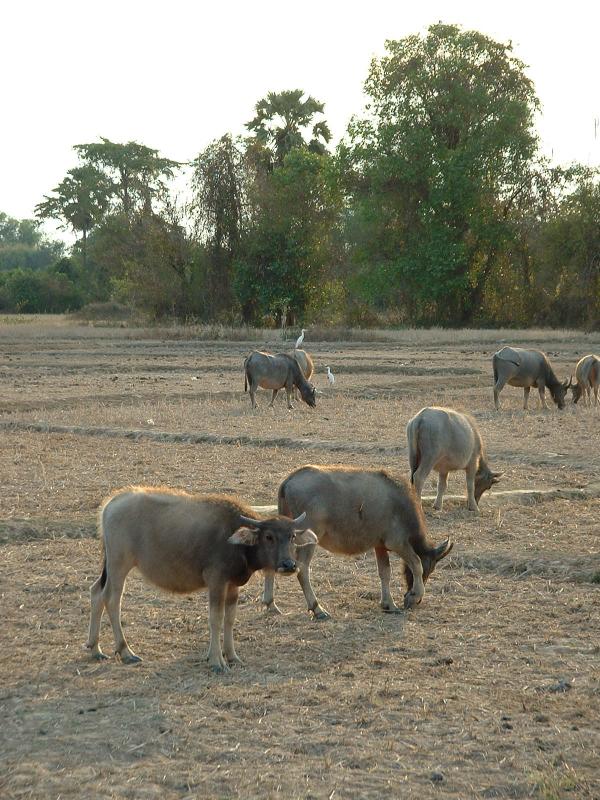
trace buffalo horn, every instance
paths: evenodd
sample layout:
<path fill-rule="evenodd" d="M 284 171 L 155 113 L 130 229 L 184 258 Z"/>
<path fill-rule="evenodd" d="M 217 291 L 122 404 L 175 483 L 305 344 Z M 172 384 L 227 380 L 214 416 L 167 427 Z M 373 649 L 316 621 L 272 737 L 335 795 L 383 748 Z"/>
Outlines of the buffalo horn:
<path fill-rule="evenodd" d="M 263 521 L 243 516 L 240 513 L 239 517 L 242 524 L 252 527 L 256 528 L 260 528 Z"/>
<path fill-rule="evenodd" d="M 309 526 L 306 522 L 306 512 L 304 512 L 293 520 L 293 525 L 296 529 L 300 530 L 304 530 Z"/>
<path fill-rule="evenodd" d="M 451 543 L 449 537 L 440 545 L 434 549 L 434 552 L 436 560 L 439 560 L 447 555 L 453 547 L 453 543 Z"/>

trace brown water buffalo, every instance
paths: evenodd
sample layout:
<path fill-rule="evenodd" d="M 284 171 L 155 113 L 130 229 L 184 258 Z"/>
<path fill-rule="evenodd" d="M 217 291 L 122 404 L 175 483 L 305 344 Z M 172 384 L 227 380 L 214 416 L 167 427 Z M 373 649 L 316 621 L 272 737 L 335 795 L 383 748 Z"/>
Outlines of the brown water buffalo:
<path fill-rule="evenodd" d="M 249 391 L 253 409 L 257 407 L 255 396 L 258 387 L 269 389 L 273 392 L 270 404 L 272 408 L 277 394 L 280 389 L 285 388 L 288 410 L 293 408 L 291 401 L 294 386 L 299 389 L 302 400 L 312 407 L 316 406 L 316 391 L 314 386 L 306 380 L 298 362 L 295 357 L 285 353 L 274 355 L 259 351 L 254 351 L 244 360 L 245 382 L 245 391 Z"/>
<path fill-rule="evenodd" d="M 530 389 L 534 386 L 538 389 L 542 406 L 547 409 L 545 398 L 545 388 L 548 387 L 553 400 L 560 410 L 564 408 L 566 392 L 571 384 L 568 380 L 561 382 L 556 376 L 546 355 L 540 351 L 507 346 L 496 352 L 493 356 L 494 390 L 494 401 L 496 410 L 499 410 L 499 395 L 506 383 L 512 386 L 524 388 L 524 402 L 523 409 L 527 409 Z"/>
<path fill-rule="evenodd" d="M 117 654 L 123 663 L 130 664 L 141 660 L 128 646 L 121 625 L 121 599 L 126 577 L 133 567 L 137 567 L 144 577 L 160 588 L 184 594 L 208 588 L 210 643 L 207 656 L 210 668 L 217 673 L 225 671 L 230 663 L 239 662 L 234 646 L 233 633 L 239 590 L 257 569 L 293 575 L 297 569 L 293 548 L 316 543 L 317 538 L 308 528 L 303 513 L 293 520 L 286 517 L 257 519 L 254 511 L 235 498 L 221 495 L 196 495 L 164 488 L 130 487 L 114 493 L 102 504 L 99 514 L 99 528 L 104 547 L 104 561 L 101 575 L 91 587 L 91 615 L 87 645 L 95 659 L 105 658 L 99 645 L 99 633 L 102 614 L 106 608 L 113 630 Z M 224 646 L 222 651 L 220 637 L 224 622 Z"/>
<path fill-rule="evenodd" d="M 575 376 L 576 378 L 576 383 L 571 383 L 571 387 L 573 398 L 575 405 L 583 395 L 585 405 L 591 406 L 591 396 L 592 390 L 594 395 L 594 404 L 599 406 L 600 372 L 600 358 L 595 355 L 591 354 L 580 359 L 576 366 Z"/>
<path fill-rule="evenodd" d="M 433 470 L 439 472 L 437 496 L 434 505 L 435 510 L 442 510 L 444 493 L 447 487 L 448 471 L 465 470 L 466 474 L 468 509 L 477 513 L 479 500 L 483 493 L 497 483 L 501 474 L 490 470 L 485 458 L 482 440 L 474 420 L 469 416 L 447 408 L 427 407 L 418 412 L 407 424 L 407 433 L 411 479 L 420 500 L 427 475 Z"/>
<path fill-rule="evenodd" d="M 411 608 L 422 601 L 425 583 L 439 561 L 451 551 L 453 545 L 448 539 L 436 548 L 428 541 L 423 513 L 408 482 L 404 479 L 396 480 L 384 471 L 368 470 L 344 466 L 309 466 L 293 471 L 281 484 L 278 494 L 278 507 L 281 514 L 293 516 L 300 507 L 307 513 L 307 523 L 317 536 L 321 546 L 333 553 L 355 555 L 374 549 L 381 583 L 381 606 L 386 613 L 398 611 L 390 591 L 391 570 L 388 552 L 396 552 L 405 562 L 404 570 L 408 590 L 404 597 L 404 608 Z M 298 576 L 309 610 L 316 619 L 325 619 L 329 616 L 319 603 L 310 582 L 310 564 L 316 546 L 310 545 L 297 552 Z M 268 610 L 279 612 L 274 600 L 274 576 L 266 575 L 263 600 Z"/>

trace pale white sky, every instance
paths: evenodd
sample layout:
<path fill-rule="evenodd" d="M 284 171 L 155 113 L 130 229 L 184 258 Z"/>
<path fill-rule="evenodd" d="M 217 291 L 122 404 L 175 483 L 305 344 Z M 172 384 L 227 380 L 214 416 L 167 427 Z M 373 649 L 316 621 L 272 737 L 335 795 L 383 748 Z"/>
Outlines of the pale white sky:
<path fill-rule="evenodd" d="M 213 3 L 145 0 L 5 0 L 0 7 L 0 61 L 2 117 L 0 128 L 0 210 L 19 218 L 33 216 L 34 208 L 76 162 L 73 144 L 98 140 L 100 134 L 115 141 L 137 140 L 176 160 L 190 160 L 213 139 L 225 133 L 242 133 L 256 102 L 270 90 L 301 88 L 325 103 L 325 115 L 337 143 L 352 114 L 361 112 L 364 101 L 362 89 L 371 58 L 384 53 L 384 41 L 415 33 L 440 20 L 479 30 L 500 41 L 512 40 L 516 55 L 526 63 L 544 108 L 538 127 L 546 153 L 562 164 L 575 160 L 600 166 L 600 129 L 594 139 L 594 118 L 600 118 L 599 55 L 598 37 L 600 5 L 581 0 L 560 3 L 516 1 L 428 0 L 374 0 L 358 3 L 347 0 L 222 0 Z"/>

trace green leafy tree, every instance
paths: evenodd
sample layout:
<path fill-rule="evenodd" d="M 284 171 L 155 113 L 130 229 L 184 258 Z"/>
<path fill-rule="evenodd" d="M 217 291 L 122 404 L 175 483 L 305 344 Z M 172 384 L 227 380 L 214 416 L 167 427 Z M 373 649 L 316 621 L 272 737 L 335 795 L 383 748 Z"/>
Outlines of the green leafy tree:
<path fill-rule="evenodd" d="M 28 219 L 15 219 L 0 211 L 0 271 L 12 270 L 18 268 L 32 269 L 36 270 L 48 267 L 61 257 L 64 251 L 64 246 L 62 242 L 50 239 L 39 230 L 39 221 Z"/>
<path fill-rule="evenodd" d="M 386 43 L 387 55 L 372 61 L 365 87 L 369 100 L 367 115 L 350 123 L 348 140 L 339 147 L 338 165 L 351 201 L 347 227 L 362 280 L 374 300 L 404 304 L 414 320 L 469 323 L 478 313 L 487 281 L 502 253 L 509 247 L 514 235 L 509 218 L 512 207 L 531 186 L 530 165 L 538 147 L 533 125 L 538 102 L 522 63 L 512 53 L 511 45 L 498 43 L 476 31 L 462 31 L 457 25 L 431 25 L 425 37 L 415 35 Z"/>
<path fill-rule="evenodd" d="M 274 166 L 282 166 L 286 155 L 296 148 L 305 147 L 316 154 L 323 154 L 332 136 L 325 120 L 314 121 L 315 117 L 324 113 L 324 105 L 311 96 L 303 99 L 304 92 L 300 89 L 277 92 L 270 92 L 255 105 L 256 115 L 246 126 L 254 135 L 258 141 L 271 151 Z"/>
<path fill-rule="evenodd" d="M 94 233 L 90 241 L 90 259 L 112 289 L 113 296 L 119 301 L 146 311 L 156 318 L 171 315 L 185 317 L 203 310 L 197 277 L 197 253 L 175 206 L 167 205 L 160 215 L 140 210 L 127 219 L 123 213 L 110 215 Z"/>
<path fill-rule="evenodd" d="M 294 149 L 285 158 L 282 166 L 274 170 L 267 181 L 257 181 L 251 192 L 251 203 L 255 211 L 236 263 L 235 288 L 246 321 L 272 316 L 278 324 L 285 315 L 290 321 L 302 315 L 323 282 L 330 259 L 336 220 L 339 213 L 340 201 L 335 184 L 331 179 L 330 158 L 304 149 Z"/>
<path fill-rule="evenodd" d="M 550 298 L 547 320 L 555 324 L 582 324 L 595 330 L 600 323 L 600 170 L 578 166 L 566 172 L 567 186 L 553 214 L 546 219 L 540 227 L 537 255 L 538 268 L 536 278 L 542 295 Z"/>
<path fill-rule="evenodd" d="M 166 181 L 173 177 L 180 164 L 174 161 L 160 156 L 157 150 L 148 147 L 137 142 L 115 143 L 101 136 L 101 142 L 75 145 L 74 148 L 84 163 L 97 169 L 111 185 L 112 194 L 118 198 L 120 208 L 127 218 L 135 211 L 141 208 L 148 212 L 152 210 L 152 203 L 155 198 L 164 198 L 167 193 Z"/>
<path fill-rule="evenodd" d="M 192 164 L 194 170 L 191 182 L 193 196 L 191 208 L 196 227 L 196 235 L 206 248 L 206 264 L 205 289 L 212 316 L 218 316 L 219 312 L 230 310 L 234 300 L 232 293 L 232 276 L 233 262 L 239 251 L 247 206 L 246 199 L 249 177 L 248 162 L 240 141 L 236 141 L 228 134 L 212 143 L 199 154 Z"/>

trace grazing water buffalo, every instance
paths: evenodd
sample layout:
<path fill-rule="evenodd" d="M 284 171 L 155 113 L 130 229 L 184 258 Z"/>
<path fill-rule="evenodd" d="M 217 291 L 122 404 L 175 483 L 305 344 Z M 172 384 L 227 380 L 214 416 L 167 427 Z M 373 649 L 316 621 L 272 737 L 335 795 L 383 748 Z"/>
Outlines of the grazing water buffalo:
<path fill-rule="evenodd" d="M 274 355 L 254 350 L 244 361 L 245 381 L 245 391 L 249 391 L 253 408 L 257 407 L 255 396 L 256 391 L 259 386 L 273 391 L 270 407 L 272 407 L 277 394 L 280 389 L 285 388 L 288 410 L 293 408 L 291 401 L 292 391 L 295 386 L 299 389 L 302 400 L 312 407 L 316 406 L 316 394 L 315 387 L 307 381 L 296 358 L 288 354 L 280 354 Z"/>
<path fill-rule="evenodd" d="M 480 496 L 500 479 L 501 473 L 491 471 L 485 459 L 482 440 L 474 420 L 469 416 L 447 408 L 427 407 L 418 412 L 407 424 L 407 433 L 411 479 L 420 500 L 426 478 L 432 469 L 439 473 L 437 495 L 434 505 L 435 510 L 441 510 L 443 505 L 443 496 L 446 489 L 448 472 L 455 470 L 465 470 L 466 474 L 468 509 L 477 513 Z"/>
<path fill-rule="evenodd" d="M 312 357 L 305 350 L 297 349 L 288 352 L 287 354 L 293 357 L 295 357 L 298 362 L 306 380 L 310 381 L 314 371 L 314 365 Z M 294 388 L 294 393 L 296 401 L 300 399 L 298 390 Z"/>
<path fill-rule="evenodd" d="M 140 661 L 127 644 L 121 625 L 121 599 L 126 577 L 133 567 L 137 567 L 144 577 L 159 587 L 173 592 L 186 594 L 204 588 L 208 588 L 210 640 L 207 658 L 212 671 L 223 672 L 228 668 L 227 663 L 239 662 L 234 646 L 233 633 L 239 590 L 256 570 L 276 571 L 283 574 L 294 574 L 297 569 L 293 548 L 315 543 L 318 539 L 308 528 L 304 513 L 294 520 L 284 517 L 259 520 L 251 509 L 235 498 L 221 495 L 195 495 L 163 488 L 130 487 L 115 493 L 101 505 L 99 517 L 99 528 L 104 547 L 104 561 L 101 575 L 91 587 L 91 616 L 87 646 L 97 660 L 105 657 L 99 645 L 99 632 L 102 613 L 106 609 L 114 632 L 116 651 L 122 662 L 129 664 Z M 224 656 L 221 647 L 220 637 L 224 622 Z"/>
<path fill-rule="evenodd" d="M 389 551 L 397 553 L 405 562 L 404 571 L 408 589 L 404 597 L 404 608 L 410 608 L 421 602 L 424 592 L 424 585 L 438 561 L 450 552 L 452 544 L 448 539 L 436 548 L 427 540 L 424 516 L 411 488 L 404 479 L 396 480 L 384 471 L 368 470 L 343 466 L 305 466 L 291 473 L 281 484 L 278 494 L 279 513 L 291 516 L 300 508 L 306 511 L 308 524 L 318 537 L 320 545 L 331 552 L 353 556 L 374 548 L 381 582 L 381 606 L 386 613 L 398 611 L 390 592 L 390 571 Z M 330 616 L 319 604 L 310 582 L 310 564 L 316 546 L 310 545 L 297 552 L 298 576 L 309 610 L 317 620 Z M 266 575 L 263 600 L 268 610 L 279 611 L 274 602 L 274 576 Z"/>
<path fill-rule="evenodd" d="M 598 406 L 599 402 L 598 396 L 600 385 L 600 359 L 595 355 L 591 354 L 584 357 L 577 363 L 575 372 L 576 382 L 574 385 L 571 381 L 571 388 L 573 396 L 573 402 L 577 403 L 582 396 L 584 397 L 584 405 L 591 405 L 591 393 L 593 390 L 594 396 L 594 404 Z"/>
<path fill-rule="evenodd" d="M 549 389 L 553 400 L 560 410 L 565 407 L 565 398 L 567 390 L 571 384 L 567 381 L 561 383 L 556 376 L 546 355 L 540 351 L 506 346 L 493 355 L 494 389 L 494 401 L 496 410 L 499 410 L 499 395 L 506 383 L 512 386 L 524 388 L 524 402 L 523 409 L 527 409 L 530 389 L 534 386 L 538 388 L 541 403 L 544 408 L 548 408 L 545 399 L 545 386 Z"/>

